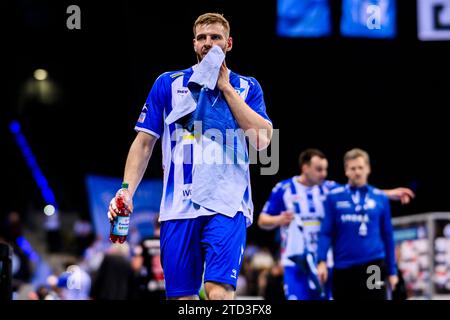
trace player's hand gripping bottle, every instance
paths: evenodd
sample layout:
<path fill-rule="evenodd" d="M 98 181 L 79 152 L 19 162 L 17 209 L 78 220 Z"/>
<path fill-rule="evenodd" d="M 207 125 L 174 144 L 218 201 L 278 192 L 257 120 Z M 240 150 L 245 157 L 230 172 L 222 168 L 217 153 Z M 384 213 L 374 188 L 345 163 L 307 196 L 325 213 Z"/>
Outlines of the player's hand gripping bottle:
<path fill-rule="evenodd" d="M 115 218 L 111 222 L 110 237 L 110 241 L 114 243 L 118 242 L 123 243 L 126 241 L 128 233 L 131 212 L 128 205 L 130 202 L 130 194 L 128 190 L 128 183 L 122 183 L 122 188 L 117 191 L 115 199 L 117 208 L 119 212 Z"/>

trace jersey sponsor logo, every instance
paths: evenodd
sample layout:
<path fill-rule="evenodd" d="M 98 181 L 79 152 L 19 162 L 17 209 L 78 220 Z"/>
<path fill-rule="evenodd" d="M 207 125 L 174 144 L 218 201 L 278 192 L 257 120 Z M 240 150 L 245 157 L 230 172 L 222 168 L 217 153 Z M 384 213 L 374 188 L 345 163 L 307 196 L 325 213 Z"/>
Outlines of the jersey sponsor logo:
<path fill-rule="evenodd" d="M 351 203 L 348 201 L 337 201 L 336 204 L 336 208 L 340 209 L 344 209 L 349 208 L 351 207 Z"/>
<path fill-rule="evenodd" d="M 184 189 L 183 191 L 182 189 L 182 194 L 184 198 L 187 198 L 192 196 L 192 189 Z"/>
<path fill-rule="evenodd" d="M 236 269 L 232 269 L 232 274 L 229 276 L 232 278 L 237 279 L 237 270 Z"/>
<path fill-rule="evenodd" d="M 369 222 L 369 216 L 366 214 L 363 215 L 359 214 L 344 214 L 342 215 L 341 216 L 341 221 L 345 223 L 346 222 L 365 223 Z"/>
<path fill-rule="evenodd" d="M 180 88 L 182 89 L 177 89 L 177 94 L 184 95 L 188 93 L 190 91 L 186 88 Z"/>

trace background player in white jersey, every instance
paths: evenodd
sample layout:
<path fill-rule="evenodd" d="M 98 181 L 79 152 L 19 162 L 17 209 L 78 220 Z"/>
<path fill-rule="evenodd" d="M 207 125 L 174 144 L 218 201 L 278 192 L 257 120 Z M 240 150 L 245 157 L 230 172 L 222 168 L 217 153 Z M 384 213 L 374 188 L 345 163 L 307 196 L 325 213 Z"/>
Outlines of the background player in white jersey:
<path fill-rule="evenodd" d="M 280 182 L 275 186 L 258 219 L 258 224 L 261 228 L 269 230 L 281 226 L 281 260 L 284 270 L 285 295 L 287 299 L 310 300 L 325 299 L 329 298 L 329 287 L 324 288 L 318 283 L 317 272 L 317 255 L 318 238 L 321 222 L 325 215 L 323 203 L 328 193 L 333 189 L 341 185 L 333 181 L 326 180 L 328 167 L 328 162 L 325 156 L 319 149 L 307 149 L 300 154 L 299 161 L 301 174 Z M 406 205 L 415 194 L 408 188 L 398 188 L 384 191 L 390 200 L 399 200 Z M 330 266 L 333 259 L 329 259 Z"/>
<path fill-rule="evenodd" d="M 220 14 L 207 13 L 198 17 L 194 24 L 194 34 L 193 45 L 199 64 L 185 70 L 163 73 L 155 82 L 140 115 L 135 128 L 138 133 L 130 149 L 125 167 L 124 180 L 129 183 L 129 190 L 131 197 L 135 192 L 148 164 L 156 140 L 161 136 L 162 140 L 164 181 L 163 194 L 160 211 L 161 231 L 161 260 L 165 275 L 167 297 L 173 299 L 197 299 L 204 276 L 206 294 L 208 299 L 233 299 L 246 241 L 246 227 L 251 224 L 253 212 L 248 165 L 248 161 L 241 166 L 243 174 L 237 177 L 222 176 L 221 181 L 196 181 L 196 175 L 202 164 L 194 161 L 200 154 L 199 147 L 206 139 L 204 135 L 196 136 L 180 122 L 168 122 L 168 115 L 184 108 L 196 98 L 189 81 L 192 75 L 202 77 L 210 74 L 197 72 L 206 64 L 201 64 L 201 60 L 209 61 L 209 52 L 220 56 L 230 51 L 233 45 L 228 21 Z M 266 113 L 262 89 L 256 79 L 239 75 L 229 70 L 224 61 L 219 68 L 216 86 L 212 89 L 203 91 L 205 99 L 213 98 L 215 108 L 221 102 L 226 105 L 220 114 L 215 115 L 217 123 L 228 121 L 244 131 L 253 130 L 254 134 L 248 137 L 250 142 L 258 151 L 268 146 L 272 135 L 272 124 Z M 208 184 L 212 185 L 218 193 L 213 197 L 202 198 L 211 206 L 204 206 L 193 200 L 193 195 Z M 108 215 L 110 219 L 114 217 L 117 210 L 112 199 Z M 237 204 L 228 207 L 227 204 L 237 200 Z M 244 181 L 244 184 L 235 184 L 237 180 Z M 197 110 L 201 103 L 198 97 Z M 127 205 L 132 209 L 132 202 Z"/>

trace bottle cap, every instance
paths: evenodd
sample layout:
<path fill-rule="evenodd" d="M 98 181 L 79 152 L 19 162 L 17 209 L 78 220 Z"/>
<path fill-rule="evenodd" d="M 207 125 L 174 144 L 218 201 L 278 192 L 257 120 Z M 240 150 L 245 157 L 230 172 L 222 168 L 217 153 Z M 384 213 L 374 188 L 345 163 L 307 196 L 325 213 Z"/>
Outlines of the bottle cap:
<path fill-rule="evenodd" d="M 129 184 L 125 182 L 122 182 L 122 188 L 127 189 L 128 189 Z"/>

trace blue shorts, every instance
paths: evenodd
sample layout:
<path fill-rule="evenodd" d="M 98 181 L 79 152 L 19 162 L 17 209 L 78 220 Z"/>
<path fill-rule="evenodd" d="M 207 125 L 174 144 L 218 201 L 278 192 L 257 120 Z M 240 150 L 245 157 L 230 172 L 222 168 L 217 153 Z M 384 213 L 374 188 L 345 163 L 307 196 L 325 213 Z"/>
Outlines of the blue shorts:
<path fill-rule="evenodd" d="M 286 266 L 284 269 L 284 288 L 286 299 L 291 300 L 329 300 L 331 296 L 331 273 L 329 268 L 329 278 L 326 283 L 323 289 L 324 291 L 324 295 L 320 295 L 320 293 L 316 291 L 311 289 L 308 283 L 308 279 L 307 275 L 296 266 Z"/>
<path fill-rule="evenodd" d="M 221 214 L 216 214 L 209 216 L 202 216 L 191 219 L 183 219 L 163 221 L 160 229 L 161 243 L 161 259 L 166 285 L 166 297 L 174 297 L 198 295 L 202 284 L 202 280 L 231 285 L 235 289 L 242 261 L 246 238 L 246 222 L 243 214 L 239 211 L 233 219 Z"/>

